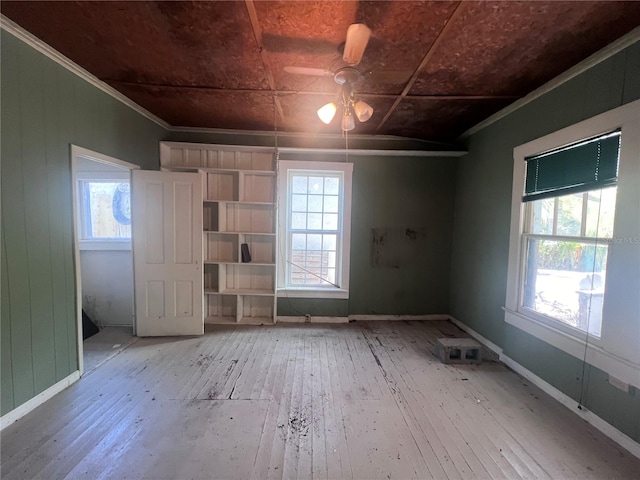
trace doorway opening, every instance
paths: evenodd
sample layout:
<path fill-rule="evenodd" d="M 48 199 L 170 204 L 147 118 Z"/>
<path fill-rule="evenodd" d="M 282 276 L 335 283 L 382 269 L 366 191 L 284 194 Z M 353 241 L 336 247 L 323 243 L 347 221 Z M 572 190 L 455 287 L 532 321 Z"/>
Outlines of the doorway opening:
<path fill-rule="evenodd" d="M 132 240 L 131 233 L 131 199 L 130 195 L 131 171 L 139 166 L 72 145 L 72 187 L 73 193 L 76 294 L 76 307 L 79 368 L 81 375 L 94 369 L 117 353 L 133 340 L 135 334 L 134 281 Z"/>

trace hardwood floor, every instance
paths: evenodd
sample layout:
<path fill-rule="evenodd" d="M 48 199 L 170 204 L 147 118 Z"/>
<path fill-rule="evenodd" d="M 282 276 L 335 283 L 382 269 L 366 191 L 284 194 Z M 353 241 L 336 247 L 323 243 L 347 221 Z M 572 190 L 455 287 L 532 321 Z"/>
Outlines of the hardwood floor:
<path fill-rule="evenodd" d="M 499 363 L 490 361 L 477 366 L 446 366 L 434 357 L 436 338 L 464 334 L 449 322 L 357 322 L 345 325 L 210 326 L 205 337 L 140 339 L 24 418 L 4 430 L 1 438 L 2 477 L 7 479 L 52 478 L 120 479 L 273 478 L 577 478 L 639 478 L 640 462 L 581 419 Z"/>

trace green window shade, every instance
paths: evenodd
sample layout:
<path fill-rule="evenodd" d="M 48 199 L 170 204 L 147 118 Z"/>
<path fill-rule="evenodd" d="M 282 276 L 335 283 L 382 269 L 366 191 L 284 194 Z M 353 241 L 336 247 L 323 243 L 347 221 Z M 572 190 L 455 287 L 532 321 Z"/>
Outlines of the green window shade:
<path fill-rule="evenodd" d="M 614 132 L 541 154 L 525 158 L 526 164 L 526 173 L 524 202 L 602 188 L 616 184 L 617 179 L 620 139 L 621 131 Z"/>

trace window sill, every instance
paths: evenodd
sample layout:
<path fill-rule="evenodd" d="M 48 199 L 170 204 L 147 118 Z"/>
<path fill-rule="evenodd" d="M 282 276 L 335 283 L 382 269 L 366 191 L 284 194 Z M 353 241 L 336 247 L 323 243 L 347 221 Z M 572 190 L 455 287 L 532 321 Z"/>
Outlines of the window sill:
<path fill-rule="evenodd" d="M 591 336 L 587 342 L 582 338 L 547 323 L 521 313 L 504 308 L 505 316 L 505 322 L 581 360 L 586 359 L 586 362 L 600 369 L 618 379 L 640 388 L 640 365 L 615 355 L 605 350 L 601 346 L 591 343 L 597 340 Z"/>
<path fill-rule="evenodd" d="M 118 241 L 104 241 L 96 240 L 92 241 L 84 240 L 80 240 L 78 244 L 80 251 L 92 250 L 113 251 L 123 251 L 132 249 L 132 243 L 130 240 Z"/>
<path fill-rule="evenodd" d="M 330 288 L 296 288 L 291 287 L 287 288 L 277 288 L 277 298 L 313 298 L 336 299 L 349 299 L 349 291 L 344 289 Z"/>

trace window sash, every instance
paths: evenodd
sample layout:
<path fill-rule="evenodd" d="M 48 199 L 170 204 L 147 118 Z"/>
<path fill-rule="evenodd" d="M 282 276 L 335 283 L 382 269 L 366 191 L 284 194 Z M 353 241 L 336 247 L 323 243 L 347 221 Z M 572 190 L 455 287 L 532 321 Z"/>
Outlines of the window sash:
<path fill-rule="evenodd" d="M 287 215 L 286 219 L 287 251 L 287 264 L 285 270 L 285 281 L 286 287 L 308 287 L 325 289 L 329 288 L 340 288 L 342 274 L 341 276 L 342 235 L 344 212 L 344 173 L 337 171 L 319 171 L 311 169 L 307 170 L 292 169 L 288 171 L 287 192 Z M 293 176 L 304 177 L 323 177 L 323 183 L 325 178 L 335 178 L 339 180 L 338 198 L 337 229 L 309 229 L 307 224 L 307 228 L 292 228 L 292 213 L 318 213 L 322 214 L 326 212 L 310 212 L 307 204 L 306 211 L 294 210 L 293 205 L 293 194 L 299 195 L 293 191 Z M 336 235 L 336 241 L 335 250 L 322 250 L 322 244 L 320 250 L 305 248 L 305 253 L 319 251 L 323 255 L 327 252 L 335 252 L 335 266 L 329 268 L 335 270 L 335 281 L 331 283 L 330 279 L 323 279 L 321 270 L 320 274 L 309 269 L 311 273 L 307 272 L 306 266 L 294 264 L 293 259 L 294 252 L 292 239 L 294 234 L 315 235 Z M 306 273 L 318 279 L 318 283 L 294 283 L 292 279 L 294 267 L 300 268 Z M 323 189 L 322 197 L 335 195 L 325 194 Z M 309 191 L 305 195 L 310 196 Z"/>

